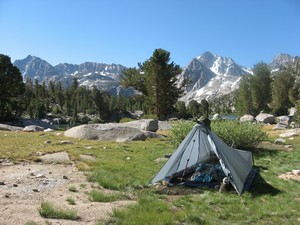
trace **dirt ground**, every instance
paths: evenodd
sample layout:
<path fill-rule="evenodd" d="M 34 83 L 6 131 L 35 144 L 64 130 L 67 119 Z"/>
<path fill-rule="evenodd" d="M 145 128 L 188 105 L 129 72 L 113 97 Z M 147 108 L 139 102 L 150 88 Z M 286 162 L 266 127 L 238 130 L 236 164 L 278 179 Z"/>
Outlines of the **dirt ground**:
<path fill-rule="evenodd" d="M 74 163 L 52 164 L 24 162 L 20 164 L 14 164 L 10 162 L 2 162 L 0 165 L 0 225 L 24 225 L 30 221 L 34 221 L 37 224 L 69 225 L 84 224 L 95 224 L 100 220 L 104 220 L 109 218 L 114 208 L 124 207 L 135 202 L 133 201 L 119 201 L 108 203 L 91 202 L 88 198 L 87 192 L 97 188 L 97 185 L 86 181 L 86 177 L 82 172 L 78 171 Z M 80 218 L 76 221 L 49 219 L 41 217 L 38 210 L 43 201 L 47 201 L 60 208 L 76 210 Z M 71 205 L 65 200 L 68 198 L 74 198 L 76 205 Z M 71 187 L 75 187 L 77 191 L 73 192 L 68 189 Z"/>

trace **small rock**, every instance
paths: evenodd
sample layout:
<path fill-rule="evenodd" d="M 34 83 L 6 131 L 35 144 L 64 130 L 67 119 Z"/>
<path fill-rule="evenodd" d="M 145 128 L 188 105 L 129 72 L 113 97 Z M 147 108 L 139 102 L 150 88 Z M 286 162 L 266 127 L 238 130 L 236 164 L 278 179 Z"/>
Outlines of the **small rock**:
<path fill-rule="evenodd" d="M 132 158 L 128 156 L 124 159 L 129 160 Z"/>
<path fill-rule="evenodd" d="M 18 187 L 18 184 L 13 184 L 13 187 Z"/>
<path fill-rule="evenodd" d="M 64 141 L 60 141 L 59 144 L 74 144 L 74 143 L 68 140 L 62 140 Z"/>
<path fill-rule="evenodd" d="M 70 179 L 65 175 L 64 174 L 63 179 Z"/>
<path fill-rule="evenodd" d="M 5 182 L 4 181 L 0 181 L 0 185 L 5 185 Z"/>
<path fill-rule="evenodd" d="M 292 173 L 295 175 L 299 176 L 300 174 L 300 170 L 292 170 Z"/>
<path fill-rule="evenodd" d="M 172 155 L 172 153 L 168 153 L 170 154 L 166 154 L 165 153 L 164 158 L 170 158 Z"/>
<path fill-rule="evenodd" d="M 45 178 L 45 175 L 43 174 L 40 174 L 36 175 L 36 178 Z"/>
<path fill-rule="evenodd" d="M 48 128 L 43 131 L 45 132 L 54 132 L 54 130 L 50 128 Z"/>
<path fill-rule="evenodd" d="M 32 172 L 31 171 L 30 176 L 35 176 L 35 174 L 36 173 Z"/>
<path fill-rule="evenodd" d="M 277 144 L 285 143 L 286 141 L 286 140 L 282 138 L 277 138 L 279 139 L 276 139 L 274 143 Z"/>
<path fill-rule="evenodd" d="M 10 194 L 6 193 L 5 196 L 5 198 L 9 198 L 10 196 Z"/>
<path fill-rule="evenodd" d="M 44 142 L 44 144 L 48 144 L 53 143 L 49 140 L 48 140 Z"/>
<path fill-rule="evenodd" d="M 39 189 L 35 188 L 33 188 L 32 191 L 35 192 L 39 192 Z"/>
<path fill-rule="evenodd" d="M 290 132 L 289 132 L 278 135 L 283 138 L 288 138 L 299 135 L 296 133 L 298 132 L 292 132 L 294 131 Z"/>
<path fill-rule="evenodd" d="M 41 156 L 45 154 L 44 152 L 36 152 L 37 157 L 38 156 Z"/>

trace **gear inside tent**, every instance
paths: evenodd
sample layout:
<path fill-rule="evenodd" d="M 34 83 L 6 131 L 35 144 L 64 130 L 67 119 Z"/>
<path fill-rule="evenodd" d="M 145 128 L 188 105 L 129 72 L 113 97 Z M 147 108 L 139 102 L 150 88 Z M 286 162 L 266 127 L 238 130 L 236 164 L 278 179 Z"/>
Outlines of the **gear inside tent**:
<path fill-rule="evenodd" d="M 181 184 L 188 186 L 207 186 L 212 187 L 224 181 L 232 185 L 238 194 L 242 194 L 244 190 L 249 188 L 255 175 L 253 168 L 252 152 L 232 148 L 226 144 L 214 133 L 201 122 L 196 124 L 162 168 L 150 182 L 150 185 L 162 181 L 172 186 L 174 185 Z"/>

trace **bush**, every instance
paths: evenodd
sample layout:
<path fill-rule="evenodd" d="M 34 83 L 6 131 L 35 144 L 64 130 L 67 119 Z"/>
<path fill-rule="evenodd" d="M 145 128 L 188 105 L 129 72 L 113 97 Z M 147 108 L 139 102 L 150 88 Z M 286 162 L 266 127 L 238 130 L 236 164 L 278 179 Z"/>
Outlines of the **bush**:
<path fill-rule="evenodd" d="M 237 121 L 226 120 L 224 121 L 212 122 L 211 126 L 213 131 L 228 145 L 238 149 L 253 149 L 260 143 L 267 138 L 267 134 L 261 129 L 263 125 L 256 123 L 244 123 Z"/>
<path fill-rule="evenodd" d="M 266 139 L 267 135 L 261 128 L 261 124 L 246 123 L 242 123 L 238 121 L 232 121 L 227 120 L 223 121 L 214 121 L 211 123 L 212 131 L 221 139 L 228 145 L 234 148 L 243 149 L 253 149 L 262 141 Z M 195 124 L 194 122 L 179 122 L 174 124 L 170 132 L 170 137 L 173 144 L 177 147 L 191 130 Z"/>
<path fill-rule="evenodd" d="M 184 121 L 180 121 L 178 122 L 173 124 L 172 128 L 170 131 L 170 135 L 171 141 L 174 146 L 178 147 L 179 145 L 183 140 L 186 136 L 191 130 L 195 124 L 195 122 Z"/>

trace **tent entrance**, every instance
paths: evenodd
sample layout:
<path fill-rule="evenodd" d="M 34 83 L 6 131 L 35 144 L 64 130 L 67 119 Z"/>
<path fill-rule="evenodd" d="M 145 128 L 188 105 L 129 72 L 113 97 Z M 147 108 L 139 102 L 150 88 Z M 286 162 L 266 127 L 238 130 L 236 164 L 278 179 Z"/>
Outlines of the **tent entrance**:
<path fill-rule="evenodd" d="M 172 176 L 168 177 L 165 178 L 165 180 L 164 184 L 170 186 L 182 185 L 194 187 L 201 186 L 205 186 L 214 187 L 219 184 L 221 183 L 225 176 L 225 175 L 217 157 L 214 157 L 204 162 L 200 162 L 192 166 L 185 168 L 185 169 L 173 174 Z"/>

